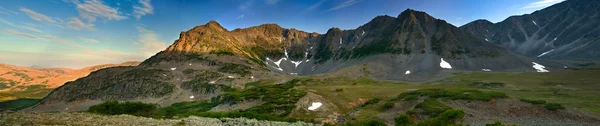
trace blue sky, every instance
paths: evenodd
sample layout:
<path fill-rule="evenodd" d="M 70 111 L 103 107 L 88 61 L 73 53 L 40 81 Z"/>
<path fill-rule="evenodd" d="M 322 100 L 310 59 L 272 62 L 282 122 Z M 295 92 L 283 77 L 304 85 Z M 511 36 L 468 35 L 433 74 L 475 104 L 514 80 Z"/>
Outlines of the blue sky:
<path fill-rule="evenodd" d="M 4 63 L 22 66 L 36 65 L 75 68 L 80 68 L 93 65 L 129 61 L 141 61 L 164 49 L 178 38 L 180 32 L 188 30 L 195 26 L 204 24 L 211 20 L 215 20 L 229 30 L 253 26 L 268 23 L 276 23 L 285 28 L 294 28 L 310 32 L 324 33 L 330 28 L 352 29 L 366 23 L 378 15 L 389 15 L 395 17 L 408 8 L 426 12 L 434 17 L 445 20 L 457 27 L 477 19 L 486 19 L 496 23 L 512 15 L 527 14 L 562 1 L 563 0 L 423 0 L 419 1 L 411 0 L 90 0 L 0 0 L 0 63 Z"/>

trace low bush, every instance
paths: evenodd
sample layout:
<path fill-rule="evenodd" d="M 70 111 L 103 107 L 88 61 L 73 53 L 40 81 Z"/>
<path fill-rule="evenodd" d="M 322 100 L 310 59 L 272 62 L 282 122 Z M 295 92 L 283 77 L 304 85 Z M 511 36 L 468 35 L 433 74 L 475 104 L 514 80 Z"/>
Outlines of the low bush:
<path fill-rule="evenodd" d="M 530 99 L 520 98 L 520 101 L 529 103 L 534 104 L 546 104 L 546 101 L 542 100 L 534 100 Z"/>
<path fill-rule="evenodd" d="M 359 125 L 364 126 L 386 126 L 388 125 L 383 122 L 384 121 L 376 120 L 370 120 L 365 122 L 364 122 Z"/>
<path fill-rule="evenodd" d="M 394 118 L 395 126 L 408 126 L 413 125 L 412 119 L 407 115 L 403 114 L 401 114 L 395 117 Z"/>
<path fill-rule="evenodd" d="M 393 102 L 388 102 L 384 103 L 383 107 L 382 105 L 383 110 L 388 110 L 392 108 L 393 108 L 395 103 Z"/>
<path fill-rule="evenodd" d="M 448 110 L 451 110 L 452 108 L 441 103 L 435 99 L 427 98 L 429 99 L 426 99 L 422 102 L 416 105 L 416 108 L 419 108 L 423 110 L 421 113 L 421 114 L 428 115 L 435 117 L 443 113 Z"/>
<path fill-rule="evenodd" d="M 434 118 L 422 120 L 416 125 L 421 126 L 448 126 L 457 125 L 459 124 L 455 124 L 459 121 L 464 117 L 464 112 L 461 110 L 448 110 L 444 112 L 439 116 Z"/>
<path fill-rule="evenodd" d="M 243 77 L 250 74 L 251 73 L 250 71 L 251 67 L 245 65 L 230 63 L 223 63 L 219 64 L 220 67 L 218 69 L 219 72 L 221 72 L 233 74 L 237 74 Z"/>
<path fill-rule="evenodd" d="M 399 95 L 395 98 L 393 99 L 394 101 L 399 100 L 405 100 L 414 99 L 418 97 L 427 96 L 430 98 L 441 98 L 453 100 L 474 100 L 489 101 L 494 98 L 504 98 L 508 97 L 505 93 L 492 91 L 482 91 L 474 89 L 454 89 L 450 90 L 444 89 L 438 89 L 435 88 L 431 89 L 422 89 L 403 93 Z"/>
<path fill-rule="evenodd" d="M 375 104 L 381 101 L 381 99 L 379 98 L 373 98 L 369 100 L 361 105 L 361 107 L 363 107 L 373 104 Z"/>
<path fill-rule="evenodd" d="M 338 92 L 343 92 L 343 89 L 336 89 L 333 91 Z"/>
<path fill-rule="evenodd" d="M 504 83 L 496 82 L 487 82 L 489 83 L 483 82 L 474 82 L 468 85 L 468 86 L 472 87 L 481 88 L 497 88 L 504 87 L 505 85 Z"/>
<path fill-rule="evenodd" d="M 87 111 L 93 113 L 103 114 L 110 115 L 115 115 L 126 114 L 138 116 L 150 117 L 155 115 L 158 109 L 158 106 L 154 104 L 148 104 L 140 102 L 128 102 L 108 101 L 103 102 L 103 103 L 91 106 Z"/>
<path fill-rule="evenodd" d="M 548 103 L 544 105 L 544 108 L 548 110 L 553 111 L 565 109 L 566 108 L 561 105 L 562 104 L 553 103 Z"/>

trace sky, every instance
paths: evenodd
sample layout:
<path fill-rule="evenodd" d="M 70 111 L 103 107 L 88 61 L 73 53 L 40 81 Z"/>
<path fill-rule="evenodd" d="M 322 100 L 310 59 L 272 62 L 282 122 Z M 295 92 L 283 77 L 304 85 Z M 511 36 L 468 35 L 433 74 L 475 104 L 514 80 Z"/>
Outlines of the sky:
<path fill-rule="evenodd" d="M 387 15 L 395 17 L 408 8 L 426 12 L 434 17 L 444 20 L 458 27 L 476 19 L 485 19 L 495 22 L 499 22 L 513 15 L 519 15 L 531 13 L 557 3 L 564 0 L 407 0 L 0 0 L 0 63 L 22 66 L 41 66 L 74 68 L 76 69 L 94 65 L 132 61 L 142 61 L 171 45 L 179 37 L 179 33 L 214 20 L 229 30 L 254 26 L 267 23 L 275 23 L 285 28 L 294 28 L 309 32 L 325 33 L 329 28 L 353 29 L 362 25 L 379 15 Z"/>

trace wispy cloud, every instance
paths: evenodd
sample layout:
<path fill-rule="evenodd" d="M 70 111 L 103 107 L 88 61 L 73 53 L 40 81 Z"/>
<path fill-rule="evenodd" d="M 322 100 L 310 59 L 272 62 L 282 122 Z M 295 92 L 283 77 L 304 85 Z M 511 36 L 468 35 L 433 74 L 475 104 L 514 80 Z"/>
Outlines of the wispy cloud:
<path fill-rule="evenodd" d="M 325 0 L 321 0 L 316 3 L 305 9 L 303 12 L 308 12 L 313 10 L 319 7 L 323 4 L 323 2 L 327 1 Z"/>
<path fill-rule="evenodd" d="M 134 16 L 137 20 L 141 19 L 141 17 L 148 14 L 154 14 L 153 7 L 150 0 L 139 0 L 139 3 L 143 6 L 134 6 Z"/>
<path fill-rule="evenodd" d="M 54 36 L 50 35 L 46 35 L 45 37 L 51 40 L 61 43 L 72 46 L 83 48 L 86 48 L 83 46 L 68 40 L 64 39 Z"/>
<path fill-rule="evenodd" d="M 235 19 L 237 20 L 242 19 L 246 16 L 242 14 L 242 15 L 239 16 Z"/>
<path fill-rule="evenodd" d="M 557 3 L 559 3 L 565 0 L 538 0 L 538 1 L 530 3 L 527 5 L 521 8 L 522 9 L 534 9 L 547 7 Z"/>
<path fill-rule="evenodd" d="M 78 18 L 76 17 L 72 17 L 72 19 L 71 17 L 67 23 L 67 28 L 75 30 L 87 29 L 91 31 L 95 30 L 94 28 L 94 24 L 88 23 L 86 23 L 82 21 Z"/>
<path fill-rule="evenodd" d="M 99 18 L 107 20 L 122 20 L 127 18 L 128 17 L 122 15 L 118 10 L 117 8 L 114 8 L 107 5 L 98 0 L 91 0 L 82 2 L 78 1 L 70 1 L 75 4 L 80 16 L 85 19 L 87 19 L 90 23 L 96 21 L 98 17 Z"/>
<path fill-rule="evenodd" d="M 268 4 L 276 4 L 281 0 L 265 0 L 265 3 Z"/>
<path fill-rule="evenodd" d="M 13 26 L 15 25 L 11 22 L 3 19 L 1 18 L 0 17 L 0 22 L 1 22 L 7 25 Z"/>
<path fill-rule="evenodd" d="M 156 33 L 141 26 L 137 26 L 137 29 L 140 34 L 137 42 L 136 43 L 142 44 L 142 48 L 139 49 L 144 52 L 153 53 L 151 54 L 156 53 L 163 50 L 167 47 L 164 42 L 160 42 Z"/>
<path fill-rule="evenodd" d="M 27 8 L 22 7 L 21 6 L 19 10 L 23 12 L 29 16 L 31 18 L 38 21 L 45 21 L 53 23 L 57 22 L 54 19 L 42 14 L 36 12 Z"/>
<path fill-rule="evenodd" d="M 18 12 L 6 9 L 1 6 L 0 7 L 0 14 L 10 15 L 14 15 L 18 14 Z"/>
<path fill-rule="evenodd" d="M 20 26 L 24 29 L 26 29 L 34 32 L 43 33 L 41 30 L 28 26 Z"/>
<path fill-rule="evenodd" d="M 99 41 L 95 39 L 83 37 L 80 37 L 81 40 L 92 43 L 99 43 Z"/>
<path fill-rule="evenodd" d="M 344 2 L 343 2 L 340 4 L 334 7 L 327 10 L 325 11 L 334 11 L 340 9 L 345 8 L 360 2 L 359 0 L 348 0 Z"/>
<path fill-rule="evenodd" d="M 5 32 L 8 35 L 18 36 L 28 38 L 37 39 L 40 38 L 36 36 L 31 34 L 25 33 L 18 31 L 10 29 Z"/>
<path fill-rule="evenodd" d="M 244 10 L 245 10 L 251 7 L 252 5 L 252 0 L 248 0 L 237 7 L 239 8 L 237 9 Z"/>

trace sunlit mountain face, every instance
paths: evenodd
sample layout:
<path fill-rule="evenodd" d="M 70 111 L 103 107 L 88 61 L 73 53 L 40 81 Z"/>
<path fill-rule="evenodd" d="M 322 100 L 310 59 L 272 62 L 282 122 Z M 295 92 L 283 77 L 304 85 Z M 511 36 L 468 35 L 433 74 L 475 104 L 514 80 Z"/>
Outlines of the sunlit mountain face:
<path fill-rule="evenodd" d="M 0 124 L 13 125 L 278 125 L 594 125 L 600 124 L 598 95 L 599 71 L 597 63 L 600 55 L 595 48 L 598 44 L 598 7 L 600 2 L 585 0 L 463 1 L 407 1 L 321 0 L 299 1 L 273 0 L 209 1 L 153 1 L 149 0 L 117 1 L 91 1 L 66 0 L 62 1 L 0 1 L 0 41 L 5 46 L 0 46 L 0 112 Z"/>

